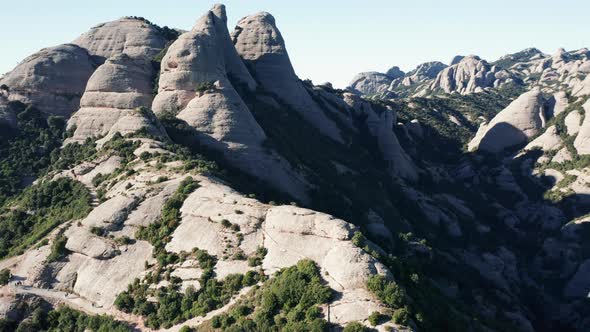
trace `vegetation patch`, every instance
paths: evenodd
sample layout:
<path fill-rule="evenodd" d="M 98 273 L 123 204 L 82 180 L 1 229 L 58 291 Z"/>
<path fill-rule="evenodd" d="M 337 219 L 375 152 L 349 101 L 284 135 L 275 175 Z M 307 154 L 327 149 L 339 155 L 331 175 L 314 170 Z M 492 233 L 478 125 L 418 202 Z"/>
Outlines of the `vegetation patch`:
<path fill-rule="evenodd" d="M 254 289 L 247 297 L 237 302 L 228 312 L 215 317 L 207 323 L 212 329 L 222 331 L 325 331 L 329 324 L 322 318 L 319 305 L 327 303 L 332 295 L 332 290 L 323 284 L 318 268 L 312 260 L 301 260 L 297 265 L 283 269 L 270 279 L 262 286 Z"/>
<path fill-rule="evenodd" d="M 46 311 L 40 307 L 34 308 L 28 308 L 29 312 L 28 316 L 20 322 L 13 321 L 8 319 L 0 319 L 0 331 L 24 331 L 63 332 L 81 332 L 85 331 L 102 332 L 129 332 L 134 330 L 129 325 L 115 320 L 113 317 L 105 315 L 89 315 L 76 310 L 63 306 L 54 310 Z"/>
<path fill-rule="evenodd" d="M 0 211 L 2 222 L 0 222 L 0 258 L 19 254 L 43 238 L 57 226 L 64 222 L 85 217 L 91 210 L 91 195 L 82 183 L 66 178 L 60 178 L 54 181 L 46 181 L 28 188 L 15 198 L 7 203 Z"/>
<path fill-rule="evenodd" d="M 231 274 L 221 281 L 213 278 L 213 269 L 217 259 L 203 250 L 195 249 L 190 256 L 199 261 L 199 267 L 204 271 L 199 281 L 201 288 L 197 290 L 191 286 L 187 287 L 184 293 L 179 292 L 182 280 L 171 276 L 171 269 L 165 269 L 166 265 L 159 265 L 155 271 L 151 272 L 141 281 L 137 279 L 128 287 L 127 291 L 120 293 L 115 302 L 116 307 L 122 311 L 146 317 L 147 326 L 156 329 L 161 327 L 168 328 L 175 324 L 179 324 L 196 316 L 202 316 L 209 312 L 220 308 L 227 304 L 233 296 L 243 288 L 254 285 L 260 281 L 263 276 L 251 270 L 244 275 L 238 274 Z M 163 280 L 168 281 L 168 286 L 158 288 L 152 287 Z"/>
<path fill-rule="evenodd" d="M 13 102 L 8 105 L 16 110 L 17 120 L 17 129 L 0 128 L 0 206 L 4 203 L 7 199 L 19 193 L 26 184 L 22 182 L 26 178 L 35 178 L 47 171 L 52 161 L 52 156 L 59 154 L 59 149 L 62 144 L 64 136 L 65 120 L 61 117 L 47 116 L 35 108 L 26 106 L 18 102 Z"/>
<path fill-rule="evenodd" d="M 155 255 L 165 254 L 165 244 L 170 241 L 170 237 L 179 224 L 180 224 L 181 216 L 180 210 L 185 200 L 192 192 L 198 188 L 198 183 L 191 177 L 186 177 L 180 184 L 174 195 L 167 200 L 163 207 L 159 219 L 155 222 L 146 227 L 142 227 L 137 231 L 136 236 L 139 239 L 145 240 L 151 243 L 155 248 Z"/>

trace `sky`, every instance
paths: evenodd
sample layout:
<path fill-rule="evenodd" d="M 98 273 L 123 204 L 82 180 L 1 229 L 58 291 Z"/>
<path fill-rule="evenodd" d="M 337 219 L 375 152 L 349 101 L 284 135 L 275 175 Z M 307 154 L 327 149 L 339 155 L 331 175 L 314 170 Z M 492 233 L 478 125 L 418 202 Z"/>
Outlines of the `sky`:
<path fill-rule="evenodd" d="M 421 63 L 429 61 L 449 62 L 454 55 L 476 54 L 490 62 L 505 54 L 534 46 L 552 55 L 560 46 L 568 50 L 590 47 L 590 1 L 586 0 L 403 0 L 365 0 L 361 1 L 343 0 L 334 1 L 306 0 L 293 1 L 277 0 L 226 0 L 230 32 L 240 18 L 259 11 L 267 11 L 275 16 L 277 24 L 283 35 L 292 62 L 299 77 L 312 79 L 314 83 L 332 82 L 336 87 L 345 87 L 356 73 L 367 71 L 384 71 L 395 65 L 407 72 Z M 96 24 L 127 16 L 142 16 L 159 25 L 189 30 L 199 17 L 218 1 L 198 0 L 101 0 L 97 1 L 65 0 L 3 0 L 0 7 L 0 74 L 10 71 L 23 59 L 42 48 L 69 42 Z"/>

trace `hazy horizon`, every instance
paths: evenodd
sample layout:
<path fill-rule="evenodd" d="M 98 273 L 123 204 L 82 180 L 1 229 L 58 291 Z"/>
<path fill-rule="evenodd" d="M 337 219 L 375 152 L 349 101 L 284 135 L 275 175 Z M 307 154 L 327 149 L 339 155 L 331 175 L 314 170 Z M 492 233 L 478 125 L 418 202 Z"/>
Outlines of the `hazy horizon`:
<path fill-rule="evenodd" d="M 338 1 L 338 7 L 327 3 L 305 0 L 294 3 L 280 3 L 276 1 L 224 1 L 228 14 L 228 27 L 230 32 L 240 18 L 261 11 L 267 11 L 274 15 L 285 40 L 292 62 L 299 77 L 312 79 L 315 83 L 330 81 L 337 87 L 345 87 L 356 73 L 367 71 L 384 71 L 393 66 L 398 66 L 406 72 L 427 61 L 440 61 L 448 64 L 454 55 L 475 54 L 491 62 L 503 55 L 534 46 L 546 53 L 552 54 L 560 47 L 571 50 L 589 46 L 590 27 L 585 16 L 590 4 L 580 0 L 565 0 L 556 5 L 554 1 L 540 1 L 524 0 L 517 2 L 504 0 L 482 4 L 477 2 L 461 0 L 443 2 L 431 0 L 408 2 L 378 0 L 372 1 Z M 43 48 L 70 42 L 97 24 L 126 16 L 142 16 L 159 25 L 188 30 L 202 14 L 218 1 L 171 0 L 166 2 L 129 0 L 124 2 L 108 0 L 82 5 L 74 0 L 56 0 L 49 3 L 38 3 L 34 0 L 22 0 L 4 5 L 0 17 L 4 49 L 0 54 L 0 74 L 10 71 L 23 59 Z"/>

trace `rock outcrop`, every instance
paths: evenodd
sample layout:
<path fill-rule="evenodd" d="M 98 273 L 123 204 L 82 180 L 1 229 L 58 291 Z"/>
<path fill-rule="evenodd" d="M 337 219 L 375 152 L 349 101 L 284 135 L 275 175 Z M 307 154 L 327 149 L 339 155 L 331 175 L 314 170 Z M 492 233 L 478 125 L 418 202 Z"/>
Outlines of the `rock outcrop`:
<path fill-rule="evenodd" d="M 166 38 L 159 30 L 156 26 L 141 18 L 133 18 L 129 17 L 120 19 L 111 22 L 100 24 L 94 27 L 89 31 L 77 38 L 73 43 L 83 48 L 87 49 L 90 54 L 105 59 L 124 53 L 132 57 L 140 57 L 146 59 L 151 59 L 163 50 L 168 42 Z"/>
<path fill-rule="evenodd" d="M 0 85 L 4 88 L 3 93 L 8 101 L 18 101 L 35 107 L 41 111 L 49 114 L 68 117 L 79 108 L 80 100 L 88 80 L 96 68 L 96 63 L 84 48 L 74 45 L 67 44 L 44 49 L 25 59 L 14 69 L 0 79 Z"/>
<path fill-rule="evenodd" d="M 152 83 L 155 72 L 150 61 L 139 58 L 133 58 L 125 54 L 119 54 L 108 59 L 103 65 L 99 67 L 89 80 L 84 94 L 81 101 L 81 107 L 68 122 L 68 128 L 75 129 L 73 136 L 67 142 L 77 141 L 81 142 L 90 137 L 100 137 L 118 132 L 124 135 L 145 128 L 151 134 L 157 136 L 167 136 L 156 120 L 148 111 L 138 111 L 139 108 L 150 108 L 152 101 Z"/>
<path fill-rule="evenodd" d="M 234 166 L 275 186 L 282 191 L 301 200 L 307 199 L 305 182 L 300 175 L 294 172 L 284 159 L 263 147 L 266 136 L 235 89 L 230 81 L 229 76 L 238 80 L 248 86 L 254 87 L 255 84 L 233 48 L 226 26 L 225 10 L 223 6 L 215 6 L 212 11 L 201 17 L 192 30 L 182 35 L 170 47 L 162 62 L 159 85 L 159 92 L 153 103 L 153 110 L 158 114 L 171 112 L 195 129 L 195 134 L 199 143 L 209 148 L 222 152 L 225 158 L 231 161 Z"/>
<path fill-rule="evenodd" d="M 579 154 L 583 155 L 590 154 L 590 116 L 585 116 L 583 122 L 581 126 L 574 142 L 574 146 Z M 590 100 L 583 105 L 585 114 L 588 115 L 590 114 Z"/>
<path fill-rule="evenodd" d="M 500 83 L 496 77 L 499 72 L 495 67 L 493 67 L 485 61 L 474 55 L 463 57 L 458 63 L 446 68 L 439 73 L 437 77 L 431 85 L 430 89 L 434 91 L 441 90 L 447 93 L 456 92 L 462 94 L 468 94 L 476 92 L 481 92 L 484 88 L 498 86 Z"/>
<path fill-rule="evenodd" d="M 5 97 L 0 95 L 0 127 L 16 128 L 17 122 L 16 115 L 14 109 L 10 103 Z"/>
<path fill-rule="evenodd" d="M 405 74 L 399 67 L 395 66 L 394 66 L 390 68 L 385 74 L 392 79 L 397 79 L 405 76 Z"/>
<path fill-rule="evenodd" d="M 581 126 L 582 118 L 580 111 L 575 110 L 569 113 L 568 113 L 564 120 L 564 123 L 566 127 L 567 133 L 567 134 L 571 136 L 576 135 L 579 131 Z"/>
<path fill-rule="evenodd" d="M 277 100 L 300 114 L 323 134 L 339 142 L 344 142 L 338 127 L 313 100 L 295 73 L 288 55 L 284 40 L 275 23 L 274 17 L 268 13 L 262 12 L 245 18 L 239 21 L 232 35 L 234 44 L 239 54 L 263 89 L 274 96 Z"/>
<path fill-rule="evenodd" d="M 417 168 L 403 149 L 393 131 L 393 127 L 395 123 L 395 112 L 387 110 L 380 113 L 374 110 L 372 106 L 357 95 L 350 93 L 344 93 L 344 100 L 352 109 L 355 116 L 366 119 L 364 121 L 370 133 L 376 140 L 381 152 L 382 157 L 387 163 L 392 174 L 410 180 L 417 180 L 418 176 Z"/>
<path fill-rule="evenodd" d="M 478 150 L 494 153 L 498 153 L 507 148 L 515 146 L 526 142 L 531 137 L 537 134 L 538 130 L 545 125 L 544 104 L 542 94 L 539 89 L 535 89 L 521 95 L 507 107 L 499 113 L 487 124 L 482 124 L 477 133 L 468 145 L 469 151 Z"/>
<path fill-rule="evenodd" d="M 567 95 L 564 91 L 560 91 L 556 93 L 548 100 L 547 114 L 551 116 L 556 116 L 565 111 L 569 103 L 567 96 Z"/>
<path fill-rule="evenodd" d="M 529 150 L 536 148 L 541 148 L 542 151 L 547 151 L 556 150 L 560 148 L 562 144 L 562 141 L 559 135 L 555 126 L 551 126 L 546 129 L 544 133 L 529 143 L 524 149 Z"/>
<path fill-rule="evenodd" d="M 376 72 L 363 72 L 365 73 L 360 73 L 355 76 L 349 85 L 349 89 L 354 92 L 363 95 L 376 95 L 384 93 L 389 87 L 389 86 L 393 80 L 390 76 L 382 73 Z"/>
<path fill-rule="evenodd" d="M 436 78 L 439 73 L 448 66 L 438 61 L 433 62 L 429 62 L 418 65 L 415 69 L 407 73 L 403 78 L 404 79 L 394 81 L 391 85 L 391 90 L 398 86 L 411 86 L 416 84 L 423 83 L 429 80 Z"/>

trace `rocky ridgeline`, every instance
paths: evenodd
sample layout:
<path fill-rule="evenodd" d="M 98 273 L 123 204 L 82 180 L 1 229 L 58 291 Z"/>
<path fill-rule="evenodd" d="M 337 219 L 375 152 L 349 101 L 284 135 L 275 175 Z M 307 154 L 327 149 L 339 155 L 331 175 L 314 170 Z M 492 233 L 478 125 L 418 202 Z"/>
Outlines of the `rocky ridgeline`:
<path fill-rule="evenodd" d="M 267 253 L 262 262 L 262 271 L 268 276 L 305 258 L 315 261 L 328 285 L 338 294 L 324 310 L 324 316 L 335 324 L 345 325 L 354 321 L 367 322 L 374 311 L 389 311 L 367 288 L 368 278 L 379 273 L 392 281 L 392 276 L 386 267 L 350 241 L 358 228 L 329 215 L 293 206 L 271 206 L 237 193 L 213 177 L 183 172 L 182 161 L 162 165 L 148 159 L 151 154 L 175 156 L 164 146 L 171 140 L 157 116 L 173 116 L 191 128 L 193 144 L 221 153 L 225 162 L 306 204 L 312 188 L 301 171 L 266 144 L 269 139 L 250 110 L 254 104 L 264 104 L 269 110 L 294 112 L 334 144 L 346 144 L 342 129 L 361 135 L 356 119 L 362 119 L 387 164 L 391 178 L 418 180 L 418 168 L 404 151 L 393 130 L 396 114 L 390 109 L 376 110 L 371 104 L 352 94 L 338 95 L 330 88 L 309 86 L 296 76 L 274 18 L 266 12 L 243 18 L 230 36 L 224 5 L 216 5 L 199 19 L 192 30 L 182 34 L 170 44 L 162 29 L 141 18 L 125 18 L 97 26 L 71 44 L 46 49 L 27 59 L 1 80 L 3 87 L 0 97 L 0 122 L 14 127 L 16 123 L 11 101 L 19 101 L 37 108 L 46 113 L 66 117 L 70 134 L 64 145 L 97 139 L 98 157 L 59 174 L 51 173 L 48 178 L 68 177 L 81 182 L 96 196 L 99 190 L 101 199 L 86 218 L 70 222 L 49 236 L 54 243 L 60 235 L 66 238 L 67 258 L 59 262 L 49 262 L 52 241 L 0 263 L 23 281 L 27 293 L 91 313 L 106 313 L 144 328 L 141 317 L 125 314 L 114 308 L 114 301 L 134 280 L 154 271 L 154 246 L 136 237 L 138 230 L 158 222 L 164 205 L 177 189 L 182 179 L 192 175 L 200 187 L 187 198 L 181 210 L 182 220 L 167 240 L 166 251 L 173 253 L 202 249 L 219 258 L 213 274 L 220 280 L 230 274 L 259 270 L 237 255 L 255 256 L 258 248 L 266 248 Z M 116 151 L 100 149 L 119 134 L 136 143 L 132 164 L 118 156 Z M 190 285 L 200 288 L 198 277 L 204 271 L 186 262 L 172 267 L 171 274 L 182 279 L 182 290 Z M 6 287 L 2 305 L 5 314 L 11 312 L 25 290 Z M 227 222 L 242 230 L 239 235 L 226 229 Z M 390 322 L 379 322 L 378 330 L 396 326 Z M 156 55 L 163 56 L 159 68 L 154 62 Z M 157 77 L 157 91 L 154 95 L 154 81 Z M 102 186 L 99 179 L 109 178 Z"/>
<path fill-rule="evenodd" d="M 585 49 L 548 55 L 532 48 L 488 62 L 476 56 L 456 56 L 449 65 L 430 61 L 405 74 L 396 66 L 384 73 L 370 72 L 357 75 L 346 92 L 327 84 L 316 86 L 297 77 L 274 17 L 264 12 L 242 18 L 230 34 L 224 5 L 217 5 L 203 15 L 189 32 L 180 33 L 158 27 L 144 19 L 131 17 L 99 25 L 70 44 L 45 49 L 28 58 L 0 80 L 0 124 L 15 128 L 17 101 L 67 119 L 69 132 L 65 145 L 96 139 L 98 151 L 92 158 L 61 172 L 50 172 L 43 180 L 68 177 L 81 182 L 91 193 L 93 209 L 85 218 L 66 222 L 35 247 L 0 263 L 0 268 L 8 268 L 26 287 L 3 286 L 0 308 L 5 315 L 15 311 L 23 297 L 32 295 L 94 314 L 109 314 L 147 331 L 145 317 L 119 311 L 113 302 L 137 278 L 150 283 L 148 289 L 167 289 L 169 280 L 152 281 L 154 272 L 176 281 L 181 291 L 208 287 L 203 275 L 222 281 L 227 275 L 261 272 L 268 276 L 305 258 L 317 263 L 323 280 L 336 294 L 321 306 L 321 316 L 342 327 L 356 320 L 369 325 L 372 312 L 394 313 L 368 289 L 367 281 L 378 274 L 391 281 L 408 277 L 410 285 L 431 286 L 426 292 L 453 302 L 468 303 L 478 320 L 468 321 L 474 331 L 493 320 L 527 332 L 546 320 L 584 330 L 588 325 L 584 301 L 590 288 L 590 262 L 584 242 L 590 201 L 590 166 L 584 156 L 590 154 L 589 52 Z M 212 153 L 227 165 L 308 207 L 321 190 L 320 185 L 340 189 L 351 197 L 333 195 L 337 189 L 320 198 L 320 206 L 343 202 L 333 214 L 344 213 L 349 203 L 361 228 L 331 215 L 292 205 L 277 205 L 244 195 L 195 165 L 203 160 L 186 160 L 163 125 L 165 119 L 177 121 L 189 146 Z M 449 148 L 449 141 L 433 134 L 434 119 L 445 122 L 452 136 L 467 131 L 466 150 L 443 159 L 437 149 Z M 392 251 L 400 263 L 429 257 L 423 274 L 395 275 L 382 264 Z M 195 180 L 195 187 L 177 207 L 178 220 L 163 227 L 163 213 L 189 176 Z M 240 296 L 247 296 L 247 287 L 216 311 L 186 321 L 187 326 L 207 325 L 214 315 L 229 312 Z M 65 238 L 65 258 L 53 263 L 47 259 L 61 236 Z M 209 271 L 196 260 L 197 248 L 217 258 Z M 303 159 L 319 156 L 309 145 L 327 146 L 320 166 Z M 427 295 L 419 292 L 409 302 L 412 310 L 423 306 Z M 387 320 L 378 322 L 377 330 L 405 329 Z M 419 327 L 426 312 L 415 312 L 407 325 Z M 301 137 L 287 137 L 293 123 L 301 125 Z M 525 300 L 531 291 L 543 306 L 534 308 Z M 107 143 L 112 142 L 121 150 L 133 143 L 132 150 L 123 157 Z M 360 228 L 381 245 L 358 239 Z M 550 186 L 543 197 L 529 194 L 542 186 Z M 140 234 L 156 226 L 156 240 Z M 344 155 L 345 164 L 339 163 L 331 148 Z M 173 263 L 162 263 L 173 253 L 180 257 Z M 352 197 L 355 191 L 366 193 L 369 186 L 369 197 Z M 499 109 L 480 114 L 480 105 Z M 457 112 L 456 101 L 469 112 Z M 169 330 L 176 331 L 184 324 L 176 323 Z M 332 181 L 327 185 L 317 179 L 324 177 Z M 505 89 L 512 91 L 504 104 Z M 419 122 L 413 116 L 426 113 Z"/>
<path fill-rule="evenodd" d="M 547 55 L 536 49 L 531 48 L 515 53 L 504 56 L 494 62 L 490 63 L 474 55 L 466 56 L 456 56 L 451 62 L 449 66 L 439 62 L 431 62 L 420 65 L 415 69 L 398 78 L 390 77 L 386 74 L 376 72 L 362 73 L 356 76 L 348 86 L 351 91 L 364 95 L 385 98 L 437 95 L 441 94 L 458 93 L 463 95 L 482 92 L 505 87 L 517 87 L 528 89 L 534 86 L 542 87 L 544 93 L 557 93 L 565 89 L 570 90 L 574 96 L 581 96 L 589 93 L 587 74 L 590 72 L 589 52 L 586 48 L 568 52 L 560 48 L 553 56 Z"/>

